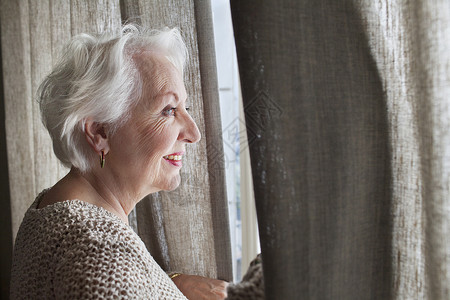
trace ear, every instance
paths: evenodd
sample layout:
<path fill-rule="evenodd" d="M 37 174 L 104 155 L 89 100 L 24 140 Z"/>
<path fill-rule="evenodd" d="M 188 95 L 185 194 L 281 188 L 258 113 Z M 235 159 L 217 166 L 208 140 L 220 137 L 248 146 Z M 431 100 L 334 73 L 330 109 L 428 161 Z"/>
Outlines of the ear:
<path fill-rule="evenodd" d="M 96 153 L 100 155 L 103 150 L 106 156 L 109 151 L 109 144 L 107 131 L 103 123 L 94 122 L 92 118 L 85 119 L 84 130 L 86 139 L 89 144 Z"/>

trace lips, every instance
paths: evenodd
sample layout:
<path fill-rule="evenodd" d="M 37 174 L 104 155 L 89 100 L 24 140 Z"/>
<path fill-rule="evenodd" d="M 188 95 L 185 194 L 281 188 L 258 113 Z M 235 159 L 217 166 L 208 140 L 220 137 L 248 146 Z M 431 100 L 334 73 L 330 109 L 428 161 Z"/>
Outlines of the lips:
<path fill-rule="evenodd" d="M 175 166 L 180 167 L 182 166 L 182 154 L 183 156 L 184 152 L 177 152 L 175 153 L 174 153 L 167 155 L 163 157 L 167 162 Z"/>

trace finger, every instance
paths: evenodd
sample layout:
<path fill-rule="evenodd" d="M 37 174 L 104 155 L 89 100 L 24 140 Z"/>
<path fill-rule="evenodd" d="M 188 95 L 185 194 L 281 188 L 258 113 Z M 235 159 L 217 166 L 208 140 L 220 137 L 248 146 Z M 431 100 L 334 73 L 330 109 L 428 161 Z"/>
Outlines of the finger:
<path fill-rule="evenodd" d="M 221 297 L 226 298 L 227 296 L 226 288 L 220 287 L 218 286 L 214 288 L 210 291 L 213 293 Z"/>

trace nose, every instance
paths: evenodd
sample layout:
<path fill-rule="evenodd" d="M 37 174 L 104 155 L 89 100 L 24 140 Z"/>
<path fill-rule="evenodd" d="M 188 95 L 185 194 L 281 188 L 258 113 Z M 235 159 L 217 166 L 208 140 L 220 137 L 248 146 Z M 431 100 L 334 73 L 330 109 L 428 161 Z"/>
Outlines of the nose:
<path fill-rule="evenodd" d="M 195 122 L 189 114 L 186 114 L 185 122 L 183 128 L 182 132 L 180 134 L 180 138 L 186 142 L 189 143 L 196 143 L 201 139 L 201 135 L 199 130 Z"/>

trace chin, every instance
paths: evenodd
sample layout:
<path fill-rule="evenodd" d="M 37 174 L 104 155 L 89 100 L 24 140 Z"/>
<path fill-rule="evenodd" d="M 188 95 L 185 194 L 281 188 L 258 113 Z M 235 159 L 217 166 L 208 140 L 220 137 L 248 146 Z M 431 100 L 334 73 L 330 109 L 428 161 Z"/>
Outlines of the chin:
<path fill-rule="evenodd" d="M 166 191 L 172 191 L 176 189 L 180 184 L 181 182 L 181 178 L 179 174 L 176 175 L 176 176 L 169 181 L 167 183 L 166 187 L 163 189 Z"/>

